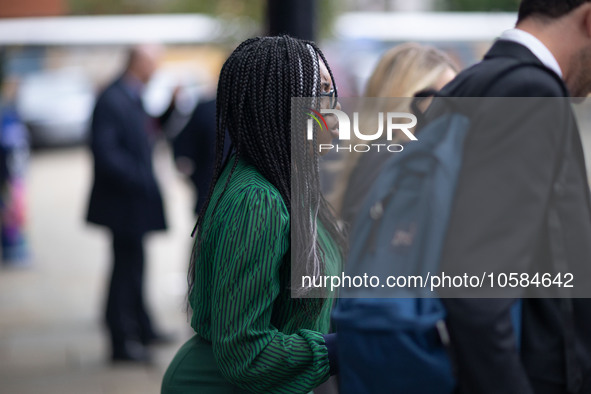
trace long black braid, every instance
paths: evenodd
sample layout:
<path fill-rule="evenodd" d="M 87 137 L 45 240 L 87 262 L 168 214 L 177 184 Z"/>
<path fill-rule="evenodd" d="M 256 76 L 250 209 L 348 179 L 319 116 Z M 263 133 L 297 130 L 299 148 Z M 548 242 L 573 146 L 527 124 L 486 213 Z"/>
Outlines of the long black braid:
<path fill-rule="evenodd" d="M 225 192 L 239 160 L 243 160 L 254 166 L 280 192 L 292 219 L 292 238 L 291 247 L 295 259 L 292 263 L 292 290 L 295 295 L 308 297 L 322 295 L 309 288 L 303 288 L 293 276 L 302 275 L 316 276 L 325 274 L 325 252 L 317 239 L 317 222 L 320 221 L 339 248 L 341 255 L 345 249 L 345 240 L 337 226 L 328 204 L 320 192 L 319 171 L 319 156 L 316 148 L 318 128 L 314 124 L 314 140 L 312 146 L 306 139 L 306 115 L 300 108 L 292 108 L 292 97 L 311 97 L 310 107 L 319 109 L 320 100 L 316 100 L 321 88 L 318 56 L 324 61 L 332 79 L 332 73 L 321 50 L 312 42 L 282 36 L 278 37 L 259 37 L 246 40 L 237 47 L 222 67 L 218 85 L 216 115 L 217 132 L 216 137 L 216 157 L 213 180 L 205 203 L 201 211 L 196 225 L 197 237 L 194 245 L 188 279 L 190 294 L 194 286 L 196 257 L 207 229 L 201 228 L 210 204 L 214 202 L 213 213 L 221 200 L 212 201 L 213 191 L 224 169 L 230 162 L 229 156 L 224 160 L 225 131 L 229 133 L 232 144 L 233 163 L 221 194 Z"/>

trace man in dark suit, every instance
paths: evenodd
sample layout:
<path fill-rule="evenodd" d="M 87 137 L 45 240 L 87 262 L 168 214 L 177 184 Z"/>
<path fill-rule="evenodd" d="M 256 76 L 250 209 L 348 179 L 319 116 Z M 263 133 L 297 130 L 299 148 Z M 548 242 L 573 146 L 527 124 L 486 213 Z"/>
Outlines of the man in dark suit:
<path fill-rule="evenodd" d="M 515 272 L 530 272 L 532 266 L 552 268 L 551 237 L 547 220 L 550 208 L 558 212 L 568 265 L 585 274 L 575 278 L 575 289 L 589 287 L 591 279 L 591 214 L 588 185 L 580 137 L 569 107 L 567 120 L 539 129 L 532 127 L 511 127 L 544 115 L 543 111 L 533 112 L 518 119 L 499 112 L 492 107 L 475 109 L 470 115 L 473 122 L 465 143 L 463 163 L 443 254 L 442 271 L 471 272 L 475 264 L 490 273 L 501 266 Z M 519 347 L 509 313 L 516 299 L 497 299 L 452 298 L 444 300 L 448 314 L 447 322 L 453 346 L 459 380 L 459 392 L 479 394 L 495 393 L 544 394 L 591 393 L 591 300 L 582 298 L 565 299 L 531 298 L 523 300 L 521 342 Z M 487 53 L 483 61 L 459 74 L 442 92 L 443 97 L 559 97 L 567 95 L 583 97 L 591 92 L 591 2 L 583 0 L 522 0 L 516 29 L 505 32 Z M 562 184 L 554 183 L 556 169 L 565 164 L 567 176 Z M 568 135 L 570 147 L 565 155 L 563 142 Z M 478 126 L 495 123 L 483 133 Z M 569 134 L 565 124 L 572 124 Z"/>
<path fill-rule="evenodd" d="M 144 249 L 143 238 L 147 232 L 166 229 L 162 197 L 152 169 L 152 146 L 159 127 L 158 120 L 165 121 L 172 111 L 172 107 L 159 119 L 152 118 L 145 112 L 141 99 L 142 90 L 155 70 L 162 49 L 156 46 L 142 45 L 133 48 L 130 52 L 125 72 L 102 92 L 96 101 L 91 128 L 91 148 L 94 158 L 94 182 L 90 198 L 87 221 L 107 227 L 112 232 L 113 266 L 106 308 L 106 322 L 109 330 L 112 347 L 111 360 L 148 361 L 149 356 L 145 345 L 163 338 L 154 329 L 143 298 Z"/>

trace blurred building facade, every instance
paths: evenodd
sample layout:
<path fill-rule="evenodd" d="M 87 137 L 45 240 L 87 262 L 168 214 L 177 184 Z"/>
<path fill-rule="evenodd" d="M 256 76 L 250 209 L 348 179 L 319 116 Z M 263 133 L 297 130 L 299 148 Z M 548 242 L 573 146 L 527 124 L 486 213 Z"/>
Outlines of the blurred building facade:
<path fill-rule="evenodd" d="M 348 0 L 348 8 L 352 11 L 384 11 L 388 12 L 392 11 L 415 12 L 432 11 L 435 7 L 436 0 L 414 0 L 410 1 L 406 0 Z"/>
<path fill-rule="evenodd" d="M 53 16 L 64 15 L 67 11 L 66 1 L 62 0 L 0 0 L 0 18 L 15 17 Z"/>

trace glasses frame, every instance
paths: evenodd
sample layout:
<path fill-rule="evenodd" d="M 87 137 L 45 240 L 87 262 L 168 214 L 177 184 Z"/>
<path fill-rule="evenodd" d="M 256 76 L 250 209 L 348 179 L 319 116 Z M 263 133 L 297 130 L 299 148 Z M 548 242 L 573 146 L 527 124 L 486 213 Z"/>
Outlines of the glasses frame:
<path fill-rule="evenodd" d="M 330 91 L 326 92 L 320 92 L 319 96 L 322 97 L 328 97 L 329 101 L 330 109 L 335 109 L 338 101 L 337 98 L 335 88 L 334 90 L 334 86 Z"/>

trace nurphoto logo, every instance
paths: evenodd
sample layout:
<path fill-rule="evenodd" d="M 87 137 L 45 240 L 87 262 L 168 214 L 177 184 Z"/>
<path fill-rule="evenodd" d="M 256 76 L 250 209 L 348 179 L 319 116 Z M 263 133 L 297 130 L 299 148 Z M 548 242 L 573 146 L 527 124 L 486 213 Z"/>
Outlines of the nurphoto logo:
<path fill-rule="evenodd" d="M 349 117 L 345 112 L 335 109 L 321 109 L 319 112 L 310 108 L 310 112 L 306 114 L 310 116 L 307 123 L 307 140 L 313 140 L 313 133 L 314 121 L 322 129 L 328 130 L 328 125 L 323 115 L 330 114 L 336 116 L 339 122 L 339 142 L 344 142 L 351 141 L 352 134 L 351 130 L 356 138 L 367 143 L 337 145 L 329 144 L 319 144 L 319 152 L 328 151 L 330 150 L 356 152 L 367 152 L 371 150 L 386 150 L 390 152 L 400 152 L 404 149 L 403 145 L 399 144 L 377 143 L 377 141 L 384 141 L 383 135 L 385 130 L 386 136 L 385 141 L 391 142 L 392 141 L 396 131 L 401 131 L 410 141 L 417 141 L 416 136 L 409 130 L 417 125 L 417 120 L 416 116 L 410 113 L 402 112 L 377 112 L 377 131 L 369 133 L 360 130 L 359 123 L 359 112 L 353 112 L 353 127 L 351 128 L 351 122 Z M 369 142 L 374 140 L 374 144 Z"/>

